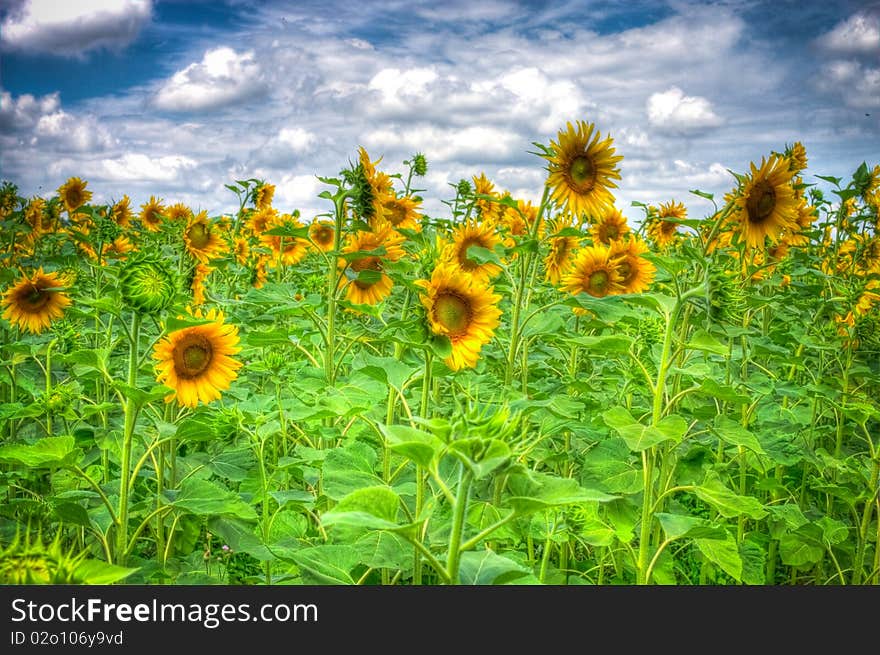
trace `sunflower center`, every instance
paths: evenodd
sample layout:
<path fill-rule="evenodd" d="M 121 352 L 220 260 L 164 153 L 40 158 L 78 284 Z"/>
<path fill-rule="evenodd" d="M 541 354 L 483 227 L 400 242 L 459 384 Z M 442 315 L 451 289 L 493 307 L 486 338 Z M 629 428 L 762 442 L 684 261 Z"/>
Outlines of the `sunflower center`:
<path fill-rule="evenodd" d="M 604 270 L 597 270 L 590 274 L 587 280 L 586 291 L 596 297 L 601 297 L 607 294 L 610 278 L 608 272 Z"/>
<path fill-rule="evenodd" d="M 75 208 L 80 207 L 83 203 L 83 196 L 79 190 L 75 189 L 71 189 L 65 194 L 65 198 L 68 206 Z"/>
<path fill-rule="evenodd" d="M 768 219 L 774 210 L 776 203 L 776 194 L 773 186 L 766 181 L 762 180 L 753 188 L 747 200 L 746 205 L 750 223 L 761 224 Z"/>
<path fill-rule="evenodd" d="M 478 261 L 467 256 L 468 251 L 471 246 L 483 247 L 487 247 L 478 236 L 464 239 L 458 251 L 458 259 L 460 267 L 468 272 L 478 268 L 480 264 Z"/>
<path fill-rule="evenodd" d="M 466 332 L 472 320 L 473 310 L 469 301 L 454 292 L 447 291 L 437 296 L 433 308 L 434 319 L 448 331 L 449 335 L 453 337 L 458 336 Z"/>
<path fill-rule="evenodd" d="M 379 257 L 373 256 L 357 259 L 350 264 L 353 271 L 360 272 L 365 270 L 382 271 L 381 261 Z M 377 282 L 368 280 L 355 279 L 353 282 L 358 288 L 363 290 L 371 287 Z"/>
<path fill-rule="evenodd" d="M 388 220 L 395 226 L 400 225 L 406 218 L 406 210 L 398 201 L 392 201 L 385 207 L 388 211 Z"/>
<path fill-rule="evenodd" d="M 572 160 L 569 169 L 569 177 L 574 187 L 579 191 L 585 191 L 592 188 L 595 178 L 595 167 L 592 159 L 585 155 L 579 155 Z"/>
<path fill-rule="evenodd" d="M 193 247 L 201 249 L 207 246 L 210 241 L 210 233 L 208 227 L 201 223 L 196 223 L 189 228 L 187 234 Z"/>
<path fill-rule="evenodd" d="M 619 263 L 617 268 L 622 278 L 622 283 L 626 286 L 630 282 L 633 276 L 635 271 L 631 264 L 628 260 L 624 259 Z"/>
<path fill-rule="evenodd" d="M 333 228 L 326 226 L 319 226 L 314 230 L 313 238 L 318 244 L 325 245 L 331 243 L 334 235 Z"/>
<path fill-rule="evenodd" d="M 20 299 L 23 304 L 21 309 L 29 313 L 38 313 L 51 301 L 51 293 L 35 285 L 30 285 L 30 287 L 23 290 Z"/>
<path fill-rule="evenodd" d="M 185 379 L 192 379 L 198 377 L 209 367 L 213 357 L 213 348 L 209 339 L 199 334 L 191 334 L 184 337 L 174 348 L 173 355 L 176 375 Z"/>

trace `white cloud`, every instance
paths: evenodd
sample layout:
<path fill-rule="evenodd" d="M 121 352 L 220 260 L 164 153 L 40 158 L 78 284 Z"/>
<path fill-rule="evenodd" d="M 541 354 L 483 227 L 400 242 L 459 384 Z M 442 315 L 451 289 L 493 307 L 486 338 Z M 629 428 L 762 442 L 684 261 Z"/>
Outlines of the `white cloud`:
<path fill-rule="evenodd" d="M 172 111 L 193 112 L 211 110 L 245 101 L 265 92 L 266 88 L 261 69 L 252 50 L 240 54 L 231 48 L 224 46 L 206 51 L 200 63 L 193 63 L 178 71 L 161 86 L 154 100 L 155 106 L 163 110 Z"/>
<path fill-rule="evenodd" d="M 29 94 L 24 94 L 15 99 L 9 92 L 4 91 L 0 93 L 0 133 L 9 133 L 34 127 L 42 116 L 56 112 L 60 109 L 60 98 L 57 92 L 39 98 Z"/>
<path fill-rule="evenodd" d="M 846 106 L 861 109 L 880 107 L 880 68 L 863 67 L 861 63 L 853 60 L 836 60 L 826 65 L 822 70 L 818 79 L 819 88 L 842 99 Z"/>
<path fill-rule="evenodd" d="M 652 94 L 647 103 L 647 112 L 649 123 L 655 127 L 664 131 L 686 133 L 704 130 L 708 128 L 720 126 L 723 122 L 720 117 L 715 114 L 709 101 L 703 97 L 695 96 L 685 96 L 683 90 L 673 85 L 666 91 Z"/>
<path fill-rule="evenodd" d="M 880 53 L 880 12 L 868 13 L 858 13 L 839 23 L 830 31 L 819 38 L 818 43 L 829 51 L 846 54 L 863 54 Z"/>
<path fill-rule="evenodd" d="M 378 155 L 383 151 L 392 151 L 409 154 L 418 151 L 424 152 L 429 161 L 468 161 L 472 160 L 491 161 L 503 160 L 517 154 L 517 149 L 528 144 L 521 142 L 521 137 L 513 132 L 493 127 L 473 126 L 460 129 L 447 129 L 429 125 L 422 125 L 401 130 L 393 129 L 381 129 L 371 131 L 364 135 L 363 140 L 365 146 L 376 150 Z"/>
<path fill-rule="evenodd" d="M 315 135 L 307 130 L 299 127 L 293 128 L 282 128 L 278 135 L 277 140 L 286 145 L 295 152 L 304 152 L 308 150 L 315 140 Z"/>
<path fill-rule="evenodd" d="M 423 98 L 429 85 L 438 79 L 438 73 L 431 68 L 415 68 L 402 71 L 397 68 L 385 68 L 374 75 L 367 86 L 371 90 L 378 91 L 382 102 L 387 106 L 395 108 L 401 108 L 412 102 Z"/>
<path fill-rule="evenodd" d="M 179 155 L 173 156 L 152 157 L 139 153 L 126 153 L 119 157 L 101 160 L 99 174 L 102 178 L 112 181 L 135 181 L 172 182 L 178 180 L 183 172 L 196 168 L 197 162 L 189 157 Z"/>
<path fill-rule="evenodd" d="M 29 52 L 71 56 L 102 48 L 117 50 L 131 43 L 141 30 L 150 20 L 152 13 L 152 0 L 80 0 L 61 2 L 54 0 L 28 0 L 16 11 L 10 12 L 0 27 L 2 34 L 2 49 Z"/>

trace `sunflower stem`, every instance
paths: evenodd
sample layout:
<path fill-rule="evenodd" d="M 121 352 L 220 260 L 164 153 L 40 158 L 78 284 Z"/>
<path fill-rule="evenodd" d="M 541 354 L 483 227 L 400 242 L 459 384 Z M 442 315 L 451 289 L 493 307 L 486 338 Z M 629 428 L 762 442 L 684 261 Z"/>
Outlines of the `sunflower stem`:
<path fill-rule="evenodd" d="M 473 473 L 468 469 L 462 471 L 458 491 L 455 502 L 447 559 L 446 573 L 451 585 L 459 585 L 459 569 L 462 550 L 461 545 L 470 490 L 473 479 Z"/>
<path fill-rule="evenodd" d="M 125 567 L 128 543 L 128 531 L 129 489 L 133 435 L 138 407 L 130 392 L 125 402 L 124 413 L 124 426 L 121 459 L 119 504 L 117 533 L 115 557 L 117 565 Z M 140 313 L 135 312 L 132 317 L 129 360 L 129 368 L 127 382 L 129 388 L 134 389 L 137 384 L 138 354 L 141 319 Z"/>
<path fill-rule="evenodd" d="M 46 414 L 46 436 L 51 437 L 53 433 L 53 421 L 51 407 L 52 379 L 51 372 L 51 355 L 52 349 L 56 342 L 54 338 L 48 344 L 46 352 L 45 377 L 45 392 Z"/>

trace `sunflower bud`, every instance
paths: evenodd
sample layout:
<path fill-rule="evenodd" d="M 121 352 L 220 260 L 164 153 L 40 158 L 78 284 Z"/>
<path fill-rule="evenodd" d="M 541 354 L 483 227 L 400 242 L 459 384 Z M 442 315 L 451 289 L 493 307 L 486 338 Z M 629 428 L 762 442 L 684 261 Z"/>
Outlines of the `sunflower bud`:
<path fill-rule="evenodd" d="M 457 189 L 458 195 L 463 197 L 472 194 L 472 187 L 469 181 L 465 179 L 461 179 L 457 185 Z"/>
<path fill-rule="evenodd" d="M 425 156 L 421 153 L 416 153 L 413 158 L 412 163 L 412 169 L 415 175 L 422 177 L 426 175 L 428 167 L 427 161 Z"/>
<path fill-rule="evenodd" d="M 147 314 L 157 313 L 169 307 L 176 292 L 174 276 L 158 257 L 154 255 L 141 255 L 129 260 L 123 268 L 120 277 L 120 287 L 124 301 L 137 311 Z"/>

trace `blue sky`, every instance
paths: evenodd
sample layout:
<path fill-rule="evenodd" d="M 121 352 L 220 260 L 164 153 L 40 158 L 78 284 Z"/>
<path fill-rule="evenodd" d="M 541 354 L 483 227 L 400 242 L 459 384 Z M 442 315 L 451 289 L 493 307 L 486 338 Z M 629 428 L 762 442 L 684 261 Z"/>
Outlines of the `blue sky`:
<path fill-rule="evenodd" d="M 623 158 L 617 204 L 629 217 L 640 215 L 630 202 L 684 201 L 694 216 L 704 215 L 710 205 L 688 191 L 695 188 L 723 195 L 749 163 L 800 139 L 810 156 L 806 182 L 816 182 L 812 175 L 848 176 L 863 160 L 875 165 L 880 151 L 880 3 L 723 0 L 512 2 L 507 1 L 430 3 L 405 0 L 291 2 L 112 0 L 0 0 L 0 178 L 15 181 L 25 195 L 49 195 L 71 175 L 87 179 L 95 201 L 112 201 L 127 193 L 137 205 L 153 195 L 217 214 L 237 208 L 236 198 L 223 185 L 234 179 L 259 177 L 276 185 L 276 206 L 285 211 L 300 209 L 305 217 L 327 210 L 316 196 L 323 188 L 315 175 L 335 175 L 364 146 L 390 173 L 402 170 L 401 162 L 418 150 L 428 156 L 429 172 L 422 185 L 426 211 L 439 216 L 456 180 L 483 172 L 517 197 L 537 200 L 544 180 L 543 161 L 530 153 L 534 141 L 547 143 L 567 121 L 586 119 L 611 136 Z"/>

